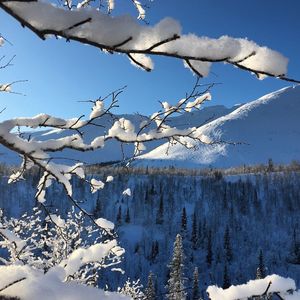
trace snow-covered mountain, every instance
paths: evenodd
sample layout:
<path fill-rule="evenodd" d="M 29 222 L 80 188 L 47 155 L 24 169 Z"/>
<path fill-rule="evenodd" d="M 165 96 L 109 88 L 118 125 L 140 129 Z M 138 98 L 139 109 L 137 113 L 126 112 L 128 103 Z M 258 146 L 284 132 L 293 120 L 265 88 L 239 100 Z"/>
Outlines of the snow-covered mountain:
<path fill-rule="evenodd" d="M 196 144 L 196 150 L 189 150 L 178 144 L 169 148 L 165 140 L 147 143 L 147 152 L 136 160 L 135 165 L 154 166 L 197 167 L 227 167 L 264 163 L 271 159 L 276 163 L 288 163 L 294 160 L 300 160 L 300 87 L 288 87 L 264 96 L 252 102 L 230 108 L 221 105 L 205 107 L 199 111 L 184 114 L 170 119 L 170 125 L 182 128 L 197 126 L 204 124 L 201 128 L 201 132 L 210 137 L 212 141 L 223 141 L 212 145 Z M 83 153 L 71 150 L 56 154 L 56 156 L 78 160 L 91 164 L 122 160 L 131 156 L 134 150 L 132 145 L 122 144 L 112 140 L 106 143 L 104 148 L 96 151 Z M 112 123 L 113 119 L 107 116 L 98 121 L 100 126 L 87 126 L 84 131 L 84 139 L 89 142 L 98 135 L 102 135 Z M 70 134 L 69 130 L 62 131 L 38 132 L 33 135 L 35 139 L 39 140 L 62 137 Z M 0 161 L 9 164 L 15 164 L 20 162 L 20 157 L 0 146 Z M 128 119 L 136 126 L 146 117 L 138 115 L 123 115 L 119 116 Z"/>
<path fill-rule="evenodd" d="M 62 153 L 55 153 L 56 157 L 70 158 L 71 160 L 64 159 L 64 163 L 73 163 L 73 159 L 82 161 L 88 164 L 102 163 L 105 162 L 118 161 L 132 156 L 134 152 L 134 146 L 131 144 L 122 144 L 115 140 L 110 140 L 105 143 L 104 148 L 91 152 L 84 152 L 84 153 L 72 150 L 66 150 Z M 170 125 L 182 128 L 197 126 L 205 123 L 209 119 L 211 120 L 227 114 L 233 110 L 233 108 L 228 108 L 222 105 L 217 105 L 215 106 L 205 107 L 202 110 L 184 114 L 180 116 L 170 119 Z M 96 121 L 99 126 L 86 126 L 83 131 L 84 135 L 83 137 L 86 142 L 90 142 L 97 136 L 105 134 L 114 122 L 114 117 L 106 116 Z M 52 131 L 40 131 L 30 135 L 36 140 L 55 139 L 75 133 L 67 130 L 54 130 Z M 4 162 L 7 164 L 15 164 L 20 163 L 21 159 L 16 154 L 0 145 L 0 162 Z M 118 118 L 124 118 L 129 120 L 138 128 L 139 124 L 147 117 L 135 114 L 129 114 L 116 116 Z M 166 141 L 154 141 L 147 143 L 147 151 L 150 151 L 163 144 Z"/>
<path fill-rule="evenodd" d="M 240 166 L 246 164 L 254 164 L 265 163 L 270 159 L 277 163 L 288 163 L 294 160 L 300 160 L 300 86 L 285 88 L 269 94 L 249 103 L 240 106 L 233 111 L 210 122 L 201 128 L 202 133 L 210 137 L 211 141 L 224 141 L 213 145 L 204 145 L 197 142 L 195 151 L 189 150 L 178 144 L 170 148 L 167 155 L 168 143 L 164 144 L 138 158 L 137 165 L 162 166 L 189 167 L 225 167 Z M 235 146 L 231 143 L 237 143 Z"/>

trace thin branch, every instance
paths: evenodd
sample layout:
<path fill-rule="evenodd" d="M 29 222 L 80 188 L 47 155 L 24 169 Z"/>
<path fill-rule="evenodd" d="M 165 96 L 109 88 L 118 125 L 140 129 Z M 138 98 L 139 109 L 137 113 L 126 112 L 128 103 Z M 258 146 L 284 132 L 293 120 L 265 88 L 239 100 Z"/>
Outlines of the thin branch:
<path fill-rule="evenodd" d="M 185 61 L 192 71 L 200 77 L 202 78 L 204 76 L 195 68 L 194 67 L 190 61 L 191 60 L 185 59 Z"/>
<path fill-rule="evenodd" d="M 92 18 L 90 17 L 86 19 L 77 23 L 76 23 L 73 25 L 64 30 L 65 31 L 71 30 L 84 24 L 92 21 Z"/>
<path fill-rule="evenodd" d="M 150 52 L 154 49 L 162 45 L 181 38 L 180 37 L 180 36 L 176 34 L 175 33 L 172 37 L 168 38 L 156 43 L 150 47 L 144 50 L 144 51 L 149 52 Z"/>
<path fill-rule="evenodd" d="M 26 279 L 26 277 L 23 277 L 10 283 L 4 287 L 0 289 L 0 293 L 1 292 L 6 289 L 13 285 L 18 283 Z"/>
<path fill-rule="evenodd" d="M 133 57 L 131 53 L 127 53 L 127 55 L 129 58 L 131 60 L 137 65 L 143 69 L 148 72 L 152 71 L 152 69 L 144 65 Z"/>
<path fill-rule="evenodd" d="M 0 69 L 3 69 L 7 67 L 12 66 L 12 62 L 16 56 L 15 54 L 8 62 L 3 65 L 0 66 Z M 0 60 L 1 62 L 3 60 L 5 56 L 2 56 Z"/>

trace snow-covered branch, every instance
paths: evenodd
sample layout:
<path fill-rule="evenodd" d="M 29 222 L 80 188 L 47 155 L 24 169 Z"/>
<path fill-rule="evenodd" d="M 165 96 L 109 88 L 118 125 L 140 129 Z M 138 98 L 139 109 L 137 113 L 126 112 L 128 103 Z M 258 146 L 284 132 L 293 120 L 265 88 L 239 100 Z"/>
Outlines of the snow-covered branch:
<path fill-rule="evenodd" d="M 51 273 L 56 272 L 59 268 L 62 281 L 74 281 L 86 284 L 97 284 L 98 273 L 101 269 L 110 267 L 120 263 L 124 250 L 123 248 L 119 247 L 115 239 L 104 239 L 100 229 L 89 222 L 84 218 L 84 214 L 80 211 L 77 213 L 74 208 L 68 213 L 68 217 L 64 219 L 59 216 L 52 214 L 45 219 L 41 211 L 35 208 L 33 215 L 24 215 L 19 219 L 7 219 L 2 216 L 0 222 L 0 237 L 3 239 L 0 242 L 0 248 L 7 249 L 8 253 L 7 259 L 0 259 L 4 265 L 24 265 L 43 271 L 43 273 Z M 113 230 L 113 224 L 105 219 L 98 219 L 99 227 Z"/>
<path fill-rule="evenodd" d="M 166 102 L 161 102 L 162 109 L 154 113 L 148 118 L 144 117 L 138 126 L 134 126 L 130 120 L 112 115 L 111 110 L 117 106 L 117 98 L 124 89 L 120 89 L 110 94 L 110 103 L 106 106 L 107 97 L 88 102 L 92 103 L 92 111 L 87 119 L 82 116 L 72 119 L 63 119 L 44 114 L 29 118 L 17 118 L 4 121 L 0 123 L 0 143 L 4 146 L 17 153 L 24 159 L 18 171 L 12 174 L 9 179 L 10 184 L 23 178 L 24 173 L 35 166 L 39 167 L 43 171 L 37 187 L 36 199 L 43 207 L 46 200 L 46 189 L 56 182 L 62 184 L 72 204 L 81 210 L 79 202 L 73 196 L 71 178 L 75 176 L 90 185 L 92 193 L 102 189 L 107 184 L 96 178 L 86 179 L 83 164 L 79 162 L 71 166 L 57 163 L 54 154 L 68 149 L 79 151 L 91 151 L 104 147 L 106 142 L 110 140 L 116 140 L 123 143 L 131 143 L 135 145 L 135 150 L 132 156 L 133 158 L 146 149 L 145 144 L 150 141 L 164 139 L 171 144 L 179 143 L 189 148 L 194 147 L 190 141 L 194 140 L 209 144 L 219 143 L 221 141 L 212 141 L 202 133 L 201 126 L 181 129 L 168 125 L 169 118 L 175 114 L 187 113 L 195 109 L 199 109 L 204 101 L 210 100 L 211 96 L 209 92 L 211 86 L 205 87 L 204 91 L 199 91 L 202 87 L 197 79 L 192 91 L 173 105 Z M 37 140 L 28 135 L 18 134 L 17 128 L 27 127 L 33 130 L 37 128 L 46 128 L 66 131 L 65 137 L 48 139 L 46 134 L 42 140 Z M 101 120 L 108 117 L 112 119 L 112 124 L 105 128 L 103 133 L 87 143 L 82 132 L 86 126 L 101 126 Z M 84 213 L 98 225 L 91 215 L 82 209 Z"/>
<path fill-rule="evenodd" d="M 261 47 L 254 42 L 246 39 L 223 36 L 217 39 L 196 36 L 195 34 L 182 34 L 180 25 L 177 21 L 170 18 L 164 19 L 152 27 L 139 24 L 132 18 L 128 16 L 120 16 L 114 17 L 91 7 L 87 8 L 83 5 L 69 9 L 57 6 L 50 2 L 40 1 L 26 1 L 6 0 L 0 2 L 0 7 L 39 36 L 42 40 L 52 35 L 62 37 L 68 40 L 72 40 L 91 45 L 111 53 L 122 53 L 127 55 L 134 64 L 148 71 L 153 70 L 153 63 L 150 56 L 167 56 L 182 59 L 185 65 L 199 76 L 207 76 L 212 62 L 225 62 L 241 69 L 254 73 L 260 78 L 270 76 L 289 81 L 300 82 L 286 77 L 288 60 L 281 54 L 266 47 Z M 139 17 L 143 19 L 144 11 L 139 1 L 132 1 L 139 12 Z M 109 1 L 109 6 L 113 6 L 114 1 Z"/>

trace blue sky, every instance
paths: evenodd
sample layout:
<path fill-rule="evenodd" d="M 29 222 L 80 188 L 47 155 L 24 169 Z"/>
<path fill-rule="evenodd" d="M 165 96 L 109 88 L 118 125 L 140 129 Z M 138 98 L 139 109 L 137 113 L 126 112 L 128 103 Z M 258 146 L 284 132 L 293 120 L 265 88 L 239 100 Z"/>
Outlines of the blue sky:
<path fill-rule="evenodd" d="M 15 90 L 24 93 L 26 97 L 9 94 L 0 94 L 0 109 L 7 107 L 0 117 L 4 119 L 16 116 L 29 116 L 42 112 L 64 117 L 75 117 L 84 113 L 90 113 L 88 105 L 77 101 L 95 99 L 127 84 L 125 92 L 121 95 L 118 113 L 129 113 L 138 112 L 144 114 L 150 114 L 159 109 L 158 100 L 174 102 L 184 96 L 193 86 L 195 78 L 183 65 L 181 61 L 167 58 L 154 58 L 155 68 L 153 72 L 147 73 L 132 66 L 126 57 L 101 53 L 98 49 L 73 42 L 67 43 L 63 40 L 52 39 L 45 41 L 40 40 L 28 30 L 22 28 L 15 20 L 0 11 L 0 32 L 14 44 L 0 48 L 0 54 L 9 57 L 15 54 L 14 66 L 1 71 L 1 83 L 27 78 L 28 82 L 15 85 Z M 156 0 L 150 3 L 147 19 L 152 25 L 167 15 L 181 21 L 184 33 L 190 32 L 211 37 L 218 37 L 225 34 L 235 37 L 246 37 L 260 44 L 277 50 L 289 58 L 289 76 L 300 79 L 300 0 L 226 0 L 189 0 L 185 1 L 163 0 Z M 223 104 L 229 106 L 242 102 L 246 102 L 290 84 L 282 81 L 270 78 L 260 81 L 248 73 L 223 64 L 215 64 L 209 77 L 203 80 L 203 83 L 219 82 L 212 90 L 213 100 L 209 105 Z M 124 6 L 125 0 L 116 0 L 117 9 L 114 14 L 119 14 L 123 11 L 132 11 L 130 7 Z"/>

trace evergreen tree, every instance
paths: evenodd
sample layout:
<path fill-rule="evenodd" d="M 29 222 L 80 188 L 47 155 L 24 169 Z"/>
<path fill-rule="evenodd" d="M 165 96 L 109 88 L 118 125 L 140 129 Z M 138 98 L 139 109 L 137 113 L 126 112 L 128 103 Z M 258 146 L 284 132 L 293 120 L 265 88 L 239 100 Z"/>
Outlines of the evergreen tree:
<path fill-rule="evenodd" d="M 151 254 L 150 255 L 150 260 L 153 262 L 159 253 L 159 245 L 158 241 L 154 241 L 156 242 L 152 242 Z"/>
<path fill-rule="evenodd" d="M 223 280 L 223 289 L 226 289 L 230 287 L 231 285 L 230 278 L 228 272 L 227 264 L 224 265 Z"/>
<path fill-rule="evenodd" d="M 231 241 L 230 237 L 229 228 L 227 224 L 226 229 L 224 235 L 224 246 L 225 256 L 226 262 L 230 263 L 232 260 L 233 256 L 232 252 Z"/>
<path fill-rule="evenodd" d="M 194 300 L 198 300 L 200 299 L 199 282 L 199 276 L 198 269 L 199 268 L 195 267 L 193 275 L 193 283 L 192 294 L 192 298 L 190 299 Z"/>
<path fill-rule="evenodd" d="M 187 228 L 187 219 L 186 210 L 184 206 L 182 210 L 181 221 L 181 229 L 185 231 Z"/>
<path fill-rule="evenodd" d="M 258 266 L 256 272 L 256 279 L 262 279 L 266 277 L 266 269 L 265 267 L 263 254 L 262 250 L 260 250 L 258 258 Z"/>
<path fill-rule="evenodd" d="M 226 211 L 228 208 L 228 201 L 227 194 L 226 185 L 225 188 L 223 196 L 223 207 Z"/>
<path fill-rule="evenodd" d="M 273 172 L 274 170 L 274 164 L 272 159 L 270 158 L 269 157 L 267 171 L 269 172 Z"/>
<path fill-rule="evenodd" d="M 295 264 L 300 264 L 300 242 L 298 240 L 297 236 L 297 232 L 296 228 L 294 228 L 293 233 L 293 237 L 291 251 L 291 259 L 290 261 Z"/>
<path fill-rule="evenodd" d="M 160 198 L 159 208 L 157 212 L 156 219 L 156 224 L 163 224 L 164 218 L 164 206 L 162 194 Z"/>
<path fill-rule="evenodd" d="M 186 294 L 184 285 L 183 270 L 184 264 L 183 266 L 184 255 L 183 253 L 182 238 L 180 234 L 177 234 L 176 239 L 174 245 L 173 255 L 172 260 L 169 266 L 170 271 L 169 278 L 167 285 L 167 299 L 172 300 L 185 300 L 186 298 Z"/>
<path fill-rule="evenodd" d="M 192 246 L 194 250 L 197 248 L 198 242 L 198 235 L 197 220 L 197 216 L 195 211 L 193 215 L 192 225 L 192 229 L 191 238 Z"/>
<path fill-rule="evenodd" d="M 96 201 L 96 204 L 94 212 L 94 216 L 96 217 L 100 217 L 102 213 L 103 208 L 102 207 L 102 203 L 100 198 L 99 193 L 98 193 Z"/>
<path fill-rule="evenodd" d="M 207 250 L 206 261 L 209 267 L 211 266 L 212 262 L 213 255 L 212 250 L 212 244 L 211 231 L 210 229 L 208 233 L 207 246 Z"/>
<path fill-rule="evenodd" d="M 125 217 L 125 221 L 126 223 L 130 223 L 130 215 L 129 208 L 127 208 L 126 216 Z"/>
<path fill-rule="evenodd" d="M 119 206 L 116 220 L 118 225 L 120 225 L 122 221 L 122 211 L 121 206 Z"/>
<path fill-rule="evenodd" d="M 156 300 L 156 294 L 154 281 L 154 277 L 152 272 L 150 272 L 148 278 L 147 288 L 145 290 L 145 300 Z"/>

